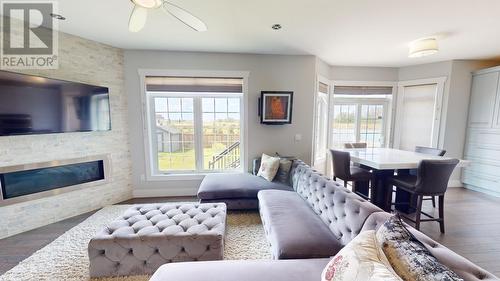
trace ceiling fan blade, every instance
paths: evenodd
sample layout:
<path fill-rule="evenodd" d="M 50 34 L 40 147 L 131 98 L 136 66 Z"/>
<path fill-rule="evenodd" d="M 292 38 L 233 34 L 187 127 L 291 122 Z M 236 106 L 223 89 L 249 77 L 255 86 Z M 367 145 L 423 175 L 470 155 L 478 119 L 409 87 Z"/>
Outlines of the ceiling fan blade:
<path fill-rule="evenodd" d="M 163 8 L 172 15 L 179 20 L 188 26 L 195 30 L 200 32 L 207 31 L 207 27 L 205 23 L 187 11 L 183 9 L 178 6 L 166 1 L 163 4 Z"/>
<path fill-rule="evenodd" d="M 136 5 L 135 5 L 130 16 L 129 23 L 129 31 L 132 32 L 137 32 L 141 30 L 145 25 L 147 17 L 147 9 L 143 7 Z"/>

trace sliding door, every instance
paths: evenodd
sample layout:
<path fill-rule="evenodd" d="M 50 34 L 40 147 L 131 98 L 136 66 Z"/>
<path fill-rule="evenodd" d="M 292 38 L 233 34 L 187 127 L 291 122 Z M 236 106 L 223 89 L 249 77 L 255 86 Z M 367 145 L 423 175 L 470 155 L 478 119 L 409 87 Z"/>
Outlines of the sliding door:
<path fill-rule="evenodd" d="M 345 143 L 360 142 L 367 143 L 367 147 L 374 148 L 385 146 L 386 114 L 387 110 L 387 103 L 383 101 L 359 101 L 356 103 L 336 103 L 333 107 L 333 120 L 331 130 L 331 146 L 335 148 L 343 148 Z"/>

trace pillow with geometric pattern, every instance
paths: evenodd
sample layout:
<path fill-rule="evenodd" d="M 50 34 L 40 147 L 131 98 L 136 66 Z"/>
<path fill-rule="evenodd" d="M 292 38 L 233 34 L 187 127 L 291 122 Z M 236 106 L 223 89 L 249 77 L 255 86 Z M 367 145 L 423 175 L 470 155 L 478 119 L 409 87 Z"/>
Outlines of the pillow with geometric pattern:
<path fill-rule="evenodd" d="M 425 246 L 410 233 L 398 216 L 392 216 L 376 231 L 376 237 L 379 244 L 395 272 L 405 281 L 464 281 L 457 274 L 447 267 L 439 262 L 429 251 Z"/>

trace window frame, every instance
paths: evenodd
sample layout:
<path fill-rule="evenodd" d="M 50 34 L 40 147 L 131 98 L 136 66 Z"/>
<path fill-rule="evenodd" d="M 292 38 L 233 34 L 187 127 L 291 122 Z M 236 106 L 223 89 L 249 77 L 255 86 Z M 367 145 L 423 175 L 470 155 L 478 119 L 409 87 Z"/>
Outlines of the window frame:
<path fill-rule="evenodd" d="M 360 142 L 361 132 L 361 109 L 363 105 L 383 105 L 383 110 L 384 118 L 381 133 L 383 137 L 382 147 L 387 147 L 388 145 L 387 132 L 389 127 L 390 121 L 388 117 L 389 115 L 389 100 L 376 98 L 371 99 L 355 98 L 334 98 L 334 102 L 331 111 L 333 116 L 335 105 L 351 105 L 356 106 L 355 121 L 356 128 L 355 129 L 356 142 Z M 334 141 L 333 134 L 333 129 L 330 133 L 331 142 L 329 147 L 335 148 L 333 145 Z M 333 118 L 332 123 L 333 125 Z"/>
<path fill-rule="evenodd" d="M 158 70 L 138 69 L 141 90 L 143 135 L 145 162 L 145 170 L 146 174 L 144 178 L 147 181 L 182 180 L 198 180 L 203 178 L 205 174 L 220 173 L 237 173 L 248 170 L 248 148 L 247 143 L 248 129 L 248 125 L 246 121 L 248 117 L 248 83 L 249 71 L 221 71 L 199 70 Z M 217 93 L 207 93 L 205 97 L 227 97 L 231 96 L 240 98 L 240 159 L 241 165 L 240 169 L 228 171 L 217 170 L 213 171 L 207 170 L 196 170 L 200 167 L 203 168 L 203 149 L 202 134 L 203 126 L 195 123 L 202 124 L 202 106 L 200 93 L 183 93 L 181 97 L 195 97 L 193 101 L 194 112 L 195 136 L 196 171 L 177 171 L 161 172 L 158 168 L 157 158 L 154 154 L 157 147 L 153 145 L 157 140 L 153 140 L 152 136 L 156 137 L 156 133 L 153 129 L 152 122 L 154 122 L 154 112 L 152 112 L 151 97 L 167 95 L 179 97 L 179 93 L 157 93 L 150 95 L 147 94 L 145 81 L 147 76 L 165 76 L 188 77 L 239 78 L 243 79 L 242 94 L 223 93 L 218 95 Z"/>

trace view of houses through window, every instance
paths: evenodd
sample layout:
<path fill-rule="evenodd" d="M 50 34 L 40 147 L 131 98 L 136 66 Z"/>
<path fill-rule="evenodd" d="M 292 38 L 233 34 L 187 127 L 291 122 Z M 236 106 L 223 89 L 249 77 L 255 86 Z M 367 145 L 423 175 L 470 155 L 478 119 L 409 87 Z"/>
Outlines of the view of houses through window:
<path fill-rule="evenodd" d="M 180 92 L 150 91 L 150 108 L 153 119 L 155 134 L 152 143 L 155 147 L 152 160 L 156 162 L 156 173 L 194 172 L 234 170 L 241 169 L 241 151 L 242 93 L 212 92 Z"/>
<path fill-rule="evenodd" d="M 240 97 L 158 97 L 154 98 L 156 126 L 158 159 L 158 171 L 192 171 L 197 170 L 196 143 L 198 128 L 201 124 L 202 160 L 202 170 L 219 170 L 238 169 L 240 165 L 240 101 Z M 195 102 L 201 102 L 201 111 L 197 112 L 194 106 Z M 194 117 L 201 113 L 201 123 L 196 122 Z"/>

